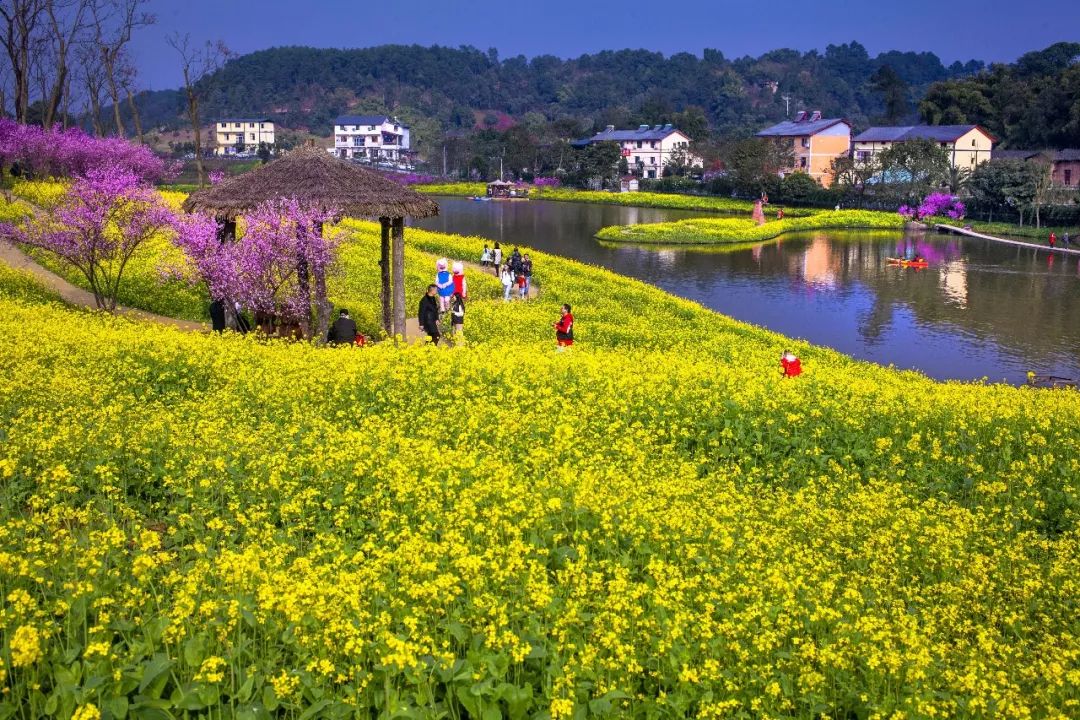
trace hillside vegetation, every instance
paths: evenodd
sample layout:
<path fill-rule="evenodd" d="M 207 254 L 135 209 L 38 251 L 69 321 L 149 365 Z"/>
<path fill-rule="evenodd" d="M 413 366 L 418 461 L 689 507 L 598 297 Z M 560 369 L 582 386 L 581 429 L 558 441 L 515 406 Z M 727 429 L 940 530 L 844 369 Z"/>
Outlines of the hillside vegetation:
<path fill-rule="evenodd" d="M 469 345 L 450 350 L 419 345 L 329 349 L 246 337 L 190 334 L 62 308 L 15 272 L 0 277 L 0 716 L 324 718 L 847 717 L 1070 718 L 1079 709 L 1080 407 L 1076 393 L 930 381 L 780 337 L 603 270 L 535 252 L 543 292 L 536 302 L 471 302 L 465 325 Z M 410 252 L 471 258 L 479 240 L 408 229 Z M 551 326 L 563 301 L 575 307 L 577 346 L 556 353 Z M 781 379 L 776 362 L 786 346 L 801 354 L 807 371 L 798 379 Z M 365 270 L 342 285 L 376 296 Z"/>

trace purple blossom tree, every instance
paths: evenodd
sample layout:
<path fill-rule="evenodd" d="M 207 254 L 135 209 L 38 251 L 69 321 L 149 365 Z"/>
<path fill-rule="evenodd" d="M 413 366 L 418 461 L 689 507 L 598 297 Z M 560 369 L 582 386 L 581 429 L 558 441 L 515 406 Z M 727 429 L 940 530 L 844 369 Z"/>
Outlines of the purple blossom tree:
<path fill-rule="evenodd" d="M 936 192 L 926 196 L 917 208 L 906 205 L 902 205 L 898 210 L 898 214 L 910 220 L 921 220 L 932 217 L 948 217 L 954 219 L 962 219 L 967 211 L 964 205 L 956 196 L 947 193 Z"/>
<path fill-rule="evenodd" d="M 174 214 L 155 191 L 140 184 L 140 179 L 132 170 L 110 166 L 90 170 L 73 184 L 60 203 L 49 212 L 38 211 L 18 226 L 6 226 L 2 231 L 16 242 L 50 251 L 77 269 L 87 280 L 98 308 L 112 312 L 115 308 L 124 269 L 138 248 L 155 234 L 171 229 Z"/>
<path fill-rule="evenodd" d="M 233 241 L 222 241 L 216 220 L 204 216 L 196 215 L 177 218 L 175 242 L 184 252 L 194 273 L 193 279 L 205 282 L 212 299 L 235 303 L 254 312 L 260 325 L 299 325 L 307 337 L 324 338 L 328 329 L 330 308 L 325 283 L 334 266 L 340 234 L 324 232 L 324 226 L 336 215 L 290 198 L 262 205 L 243 217 L 244 233 Z"/>

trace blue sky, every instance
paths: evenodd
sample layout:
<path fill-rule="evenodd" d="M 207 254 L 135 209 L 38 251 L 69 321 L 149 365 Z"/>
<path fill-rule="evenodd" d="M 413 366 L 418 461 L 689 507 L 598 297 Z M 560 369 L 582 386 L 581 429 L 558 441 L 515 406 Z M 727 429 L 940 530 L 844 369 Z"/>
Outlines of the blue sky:
<path fill-rule="evenodd" d="M 347 0 L 150 0 L 149 7 L 159 20 L 156 26 L 141 31 L 132 44 L 146 86 L 155 89 L 177 86 L 180 80 L 173 51 L 163 41 L 173 31 L 190 32 L 194 40 L 221 39 L 235 52 L 243 53 L 279 45 L 306 45 L 324 47 L 364 47 L 388 43 L 459 46 L 496 47 L 502 56 L 553 54 L 564 58 L 605 49 L 644 48 L 669 54 L 686 50 L 699 56 L 705 47 L 720 49 L 729 58 L 785 47 L 807 50 L 858 39 L 872 54 L 892 49 L 936 52 L 946 63 L 958 60 L 1011 61 L 1025 52 L 1063 40 L 1080 41 L 1080 0 L 894 0 L 885 3 L 872 0 L 651 0 L 543 0 L 471 2 L 460 0 L 419 0 L 372 3 Z M 262 17 L 252 22 L 252 7 L 261 7 Z"/>

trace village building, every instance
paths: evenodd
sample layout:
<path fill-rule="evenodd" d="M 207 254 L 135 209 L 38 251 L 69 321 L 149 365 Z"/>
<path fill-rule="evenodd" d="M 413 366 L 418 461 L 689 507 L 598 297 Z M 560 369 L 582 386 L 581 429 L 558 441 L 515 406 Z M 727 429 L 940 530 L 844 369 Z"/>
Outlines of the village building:
<path fill-rule="evenodd" d="M 675 161 L 694 167 L 702 167 L 703 161 L 689 151 L 690 138 L 670 124 L 650 126 L 642 124 L 635 130 L 616 130 L 613 125 L 608 125 L 605 130 L 589 138 L 578 140 L 571 143 L 575 147 L 582 148 L 595 143 L 606 142 L 614 142 L 619 145 L 622 157 L 626 159 L 630 172 L 644 178 L 653 179 L 662 177 L 664 169 Z"/>
<path fill-rule="evenodd" d="M 920 125 L 916 126 L 897 126 L 871 127 L 853 139 L 854 160 L 859 161 L 868 161 L 895 144 L 916 139 L 924 139 L 939 143 L 947 152 L 951 166 L 956 169 L 962 168 L 972 170 L 978 165 L 989 160 L 992 154 L 992 148 L 996 138 L 978 125 L 945 125 L 941 126 Z"/>
<path fill-rule="evenodd" d="M 793 150 L 793 166 L 781 170 L 780 177 L 793 172 L 804 172 L 825 187 L 831 186 L 833 179 L 832 162 L 838 157 L 847 155 L 850 151 L 851 137 L 851 124 L 842 118 L 822 118 L 820 111 L 809 112 L 799 111 L 793 120 L 781 122 L 757 133 L 757 137 L 774 139 L 779 142 L 790 142 Z"/>
<path fill-rule="evenodd" d="M 1052 164 L 1052 184 L 1064 187 L 1080 187 L 1080 149 L 1040 150 L 999 150 L 993 152 L 992 159 L 1007 159 L 1034 160 L 1041 157 L 1046 159 Z"/>
<path fill-rule="evenodd" d="M 250 152 L 254 153 L 262 143 L 273 150 L 275 142 L 275 130 L 274 123 L 266 118 L 228 118 L 217 121 L 215 129 L 216 144 L 214 150 L 215 155 L 227 156 Z"/>
<path fill-rule="evenodd" d="M 343 115 L 336 118 L 334 125 L 334 154 L 340 158 L 364 160 L 370 162 L 381 162 L 400 163 L 406 161 L 411 155 L 409 126 L 402 124 L 398 119 L 383 115 L 366 116 Z"/>

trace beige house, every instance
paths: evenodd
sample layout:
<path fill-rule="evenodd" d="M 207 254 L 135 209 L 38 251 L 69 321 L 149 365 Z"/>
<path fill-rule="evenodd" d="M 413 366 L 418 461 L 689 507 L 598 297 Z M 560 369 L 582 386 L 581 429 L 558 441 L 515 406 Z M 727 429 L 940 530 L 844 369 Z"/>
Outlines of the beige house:
<path fill-rule="evenodd" d="M 915 139 L 924 139 L 936 142 L 947 151 L 952 167 L 971 169 L 990 159 L 995 138 L 978 125 L 962 125 L 934 126 L 923 125 L 917 126 L 873 127 L 855 137 L 853 141 L 854 159 L 859 160 L 870 160 L 884 150 L 896 144 Z"/>
<path fill-rule="evenodd" d="M 674 160 L 683 159 L 691 167 L 701 167 L 704 161 L 690 152 L 690 138 L 669 124 L 651 126 L 642 124 L 635 130 L 616 130 L 613 125 L 608 125 L 605 130 L 589 138 L 574 141 L 571 145 L 581 148 L 598 142 L 614 142 L 619 145 L 622 157 L 626 159 L 629 170 L 634 174 L 647 179 L 662 178 L 664 168 Z"/>
<path fill-rule="evenodd" d="M 266 118 L 231 118 L 218 121 L 215 126 L 216 138 L 215 155 L 222 156 L 236 155 L 242 145 L 244 152 L 253 152 L 258 149 L 259 145 L 265 143 L 272 150 L 275 143 L 274 123 Z"/>
<path fill-rule="evenodd" d="M 383 115 L 371 116 L 341 115 L 334 120 L 334 154 L 341 158 L 364 160 L 370 162 L 395 163 L 406 161 L 411 153 L 410 144 L 410 127 L 401 123 L 398 119 Z"/>
<path fill-rule="evenodd" d="M 847 120 L 836 118 L 822 118 L 820 110 L 809 113 L 801 110 L 793 120 L 780 123 L 759 132 L 755 136 L 792 144 L 794 161 L 793 167 L 781 172 L 781 176 L 791 172 L 804 172 L 826 188 L 833 183 L 832 163 L 836 158 L 850 153 L 851 137 L 851 127 Z"/>

